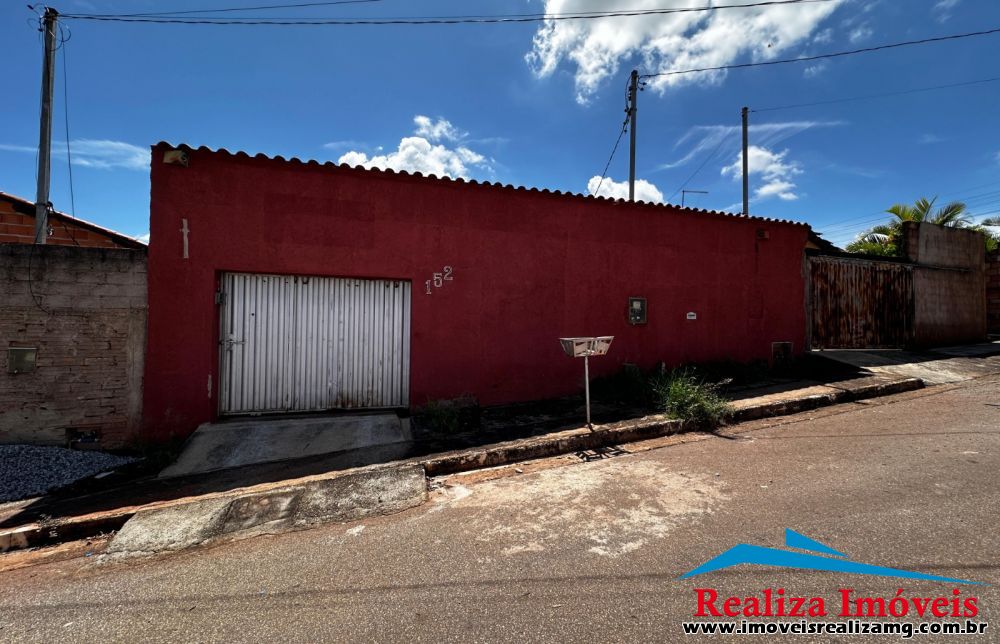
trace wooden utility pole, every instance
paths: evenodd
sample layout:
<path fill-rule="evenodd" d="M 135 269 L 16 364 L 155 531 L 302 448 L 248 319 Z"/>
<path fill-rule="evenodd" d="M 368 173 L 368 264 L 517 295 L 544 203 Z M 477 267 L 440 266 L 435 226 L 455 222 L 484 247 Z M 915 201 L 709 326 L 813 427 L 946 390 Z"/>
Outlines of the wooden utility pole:
<path fill-rule="evenodd" d="M 46 244 L 48 235 L 48 216 L 50 204 L 49 193 L 50 189 L 51 169 L 52 104 L 54 83 L 56 39 L 58 12 L 50 7 L 46 7 L 42 20 L 42 29 L 44 33 L 44 49 L 42 75 L 40 132 L 39 137 L 36 201 L 35 205 L 36 215 L 35 244 Z"/>
<path fill-rule="evenodd" d="M 748 107 L 743 107 L 741 112 L 742 116 L 742 161 L 743 183 L 743 215 L 749 215 L 749 171 L 748 148 Z"/>
<path fill-rule="evenodd" d="M 629 202 L 634 201 L 635 187 L 635 159 L 636 137 L 637 98 L 638 90 L 638 71 L 633 69 L 630 76 L 629 91 L 629 108 L 630 150 L 629 173 Z"/>

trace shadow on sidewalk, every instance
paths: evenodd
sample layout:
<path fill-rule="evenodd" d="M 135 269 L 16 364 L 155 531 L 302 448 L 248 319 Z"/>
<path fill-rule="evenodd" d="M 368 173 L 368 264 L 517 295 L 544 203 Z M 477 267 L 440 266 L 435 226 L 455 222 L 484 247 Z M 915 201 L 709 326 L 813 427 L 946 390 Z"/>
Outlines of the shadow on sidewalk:
<path fill-rule="evenodd" d="M 363 448 L 292 460 L 252 465 L 167 479 L 156 479 L 159 468 L 137 465 L 98 479 L 90 478 L 51 492 L 3 518 L 0 528 L 9 528 L 32 523 L 57 523 L 68 518 L 232 490 L 393 461 L 419 458 L 438 453 L 467 449 L 581 427 L 585 413 L 582 394 L 574 397 L 476 409 L 474 419 L 458 431 L 445 433 L 422 430 L 415 422 L 414 441 Z M 794 370 L 783 377 L 774 377 L 729 387 L 723 392 L 732 400 L 741 400 L 804 388 L 820 384 L 852 379 L 867 374 L 859 368 L 808 354 Z M 657 412 L 649 407 L 621 403 L 596 396 L 591 407 L 595 424 L 607 424 L 631 419 Z"/>

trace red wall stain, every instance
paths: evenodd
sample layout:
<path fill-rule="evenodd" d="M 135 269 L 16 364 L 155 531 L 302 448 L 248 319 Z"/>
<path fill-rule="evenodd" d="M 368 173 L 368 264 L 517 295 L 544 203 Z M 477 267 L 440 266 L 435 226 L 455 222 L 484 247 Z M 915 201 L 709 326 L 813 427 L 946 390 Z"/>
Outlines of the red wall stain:
<path fill-rule="evenodd" d="M 580 335 L 615 335 L 609 355 L 591 361 L 592 376 L 614 372 L 626 361 L 645 367 L 689 361 L 768 359 L 773 341 L 791 341 L 800 353 L 806 335 L 802 257 L 809 228 L 804 225 L 507 188 L 206 150 L 191 150 L 189 167 L 163 164 L 164 143 L 154 149 L 151 182 L 151 244 L 149 252 L 149 313 L 144 408 L 146 425 L 152 436 L 186 435 L 216 415 L 218 380 L 218 308 L 213 299 L 221 272 L 228 271 L 412 280 L 411 406 L 470 393 L 486 405 L 572 394 L 581 387 L 582 365 L 562 353 L 557 337 Z M 648 325 L 630 327 L 626 313 L 629 295 L 648 298 Z M 454 279 L 426 296 L 424 283 L 447 265 L 454 268 Z M 182 218 L 189 220 L 189 259 L 182 258 Z"/>

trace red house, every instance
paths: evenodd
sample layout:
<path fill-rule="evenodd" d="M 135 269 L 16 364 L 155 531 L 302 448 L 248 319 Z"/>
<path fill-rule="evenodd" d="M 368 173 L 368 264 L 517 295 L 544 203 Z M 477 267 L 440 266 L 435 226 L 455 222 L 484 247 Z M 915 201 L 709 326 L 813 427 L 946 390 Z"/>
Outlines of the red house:
<path fill-rule="evenodd" d="M 790 342 L 795 353 L 802 352 L 805 330 L 803 257 L 809 226 L 792 222 L 451 179 L 159 144 L 152 154 L 148 340 L 144 392 L 144 423 L 153 436 L 187 435 L 201 423 L 228 415 L 295 412 L 347 408 L 409 408 L 470 394 L 486 405 L 562 396 L 579 390 L 580 365 L 561 352 L 559 336 L 614 335 L 610 354 L 592 362 L 594 376 L 615 371 L 622 365 L 771 358 L 773 343 Z"/>

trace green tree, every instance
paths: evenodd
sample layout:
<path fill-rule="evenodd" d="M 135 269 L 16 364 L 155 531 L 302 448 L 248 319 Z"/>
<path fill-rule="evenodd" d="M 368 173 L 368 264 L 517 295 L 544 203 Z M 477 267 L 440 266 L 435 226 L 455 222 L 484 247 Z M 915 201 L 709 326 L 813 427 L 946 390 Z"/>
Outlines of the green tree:
<path fill-rule="evenodd" d="M 972 226 L 972 228 L 984 234 L 986 238 L 986 247 L 988 252 L 995 251 L 1000 247 L 1000 217 L 990 217 L 983 220 L 977 225 Z"/>

